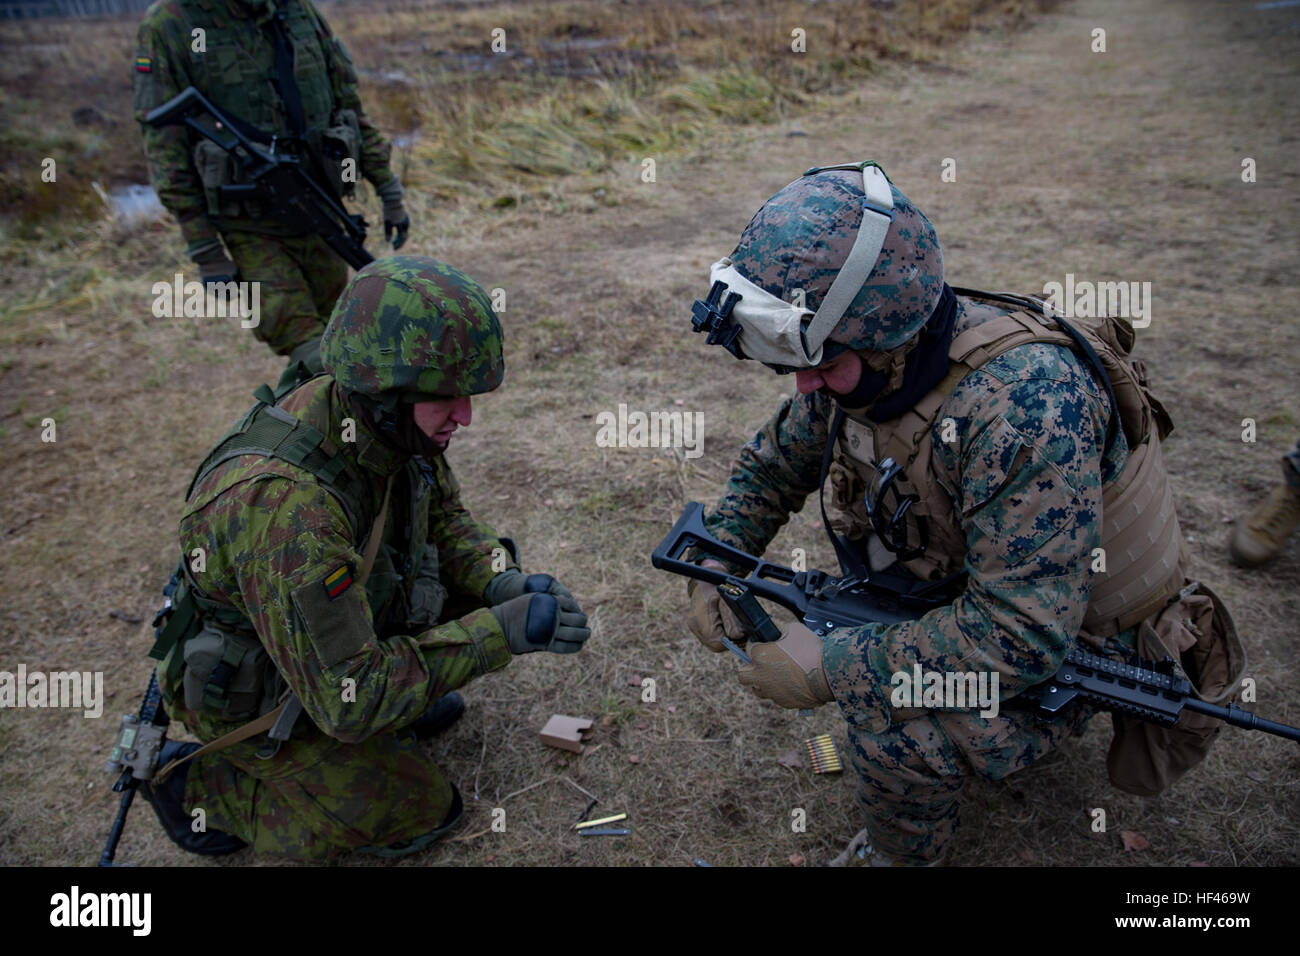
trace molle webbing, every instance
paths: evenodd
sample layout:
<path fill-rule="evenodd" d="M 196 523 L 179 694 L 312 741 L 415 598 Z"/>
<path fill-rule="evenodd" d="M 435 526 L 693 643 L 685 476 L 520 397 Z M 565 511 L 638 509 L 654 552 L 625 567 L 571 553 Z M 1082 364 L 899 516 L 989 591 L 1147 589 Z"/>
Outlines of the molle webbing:
<path fill-rule="evenodd" d="M 353 528 L 363 527 L 362 515 L 358 513 L 358 503 L 365 500 L 362 479 L 348 467 L 344 457 L 336 454 L 322 433 L 274 404 L 275 397 L 264 384 L 255 393 L 258 402 L 213 449 L 198 470 L 186 494 L 187 500 L 198 484 L 222 462 L 245 455 L 255 455 L 279 459 L 309 472 L 340 502 Z"/>
<path fill-rule="evenodd" d="M 1025 344 L 1042 343 L 1071 348 L 1076 344 L 1068 334 L 1047 328 L 1025 312 L 1015 312 L 993 318 L 956 336 L 949 347 L 950 371 L 944 380 L 894 423 L 894 427 L 877 427 L 876 461 L 890 458 L 905 465 L 907 483 L 902 490 L 915 492 L 920 499 L 911 510 L 918 520 L 928 520 L 933 532 L 956 520 L 948 494 L 935 483 L 930 487 L 916 484 L 921 473 L 929 475 L 932 446 L 931 428 L 940 410 L 962 378 L 1007 351 Z M 936 580 L 953 574 L 962 565 L 947 560 L 939 553 L 934 551 L 903 563 L 922 580 Z"/>
<path fill-rule="evenodd" d="M 298 383 L 291 382 L 275 393 L 264 384 L 253 393 L 258 403 L 215 445 L 197 471 L 186 493 L 187 500 L 204 478 L 223 462 L 246 455 L 275 458 L 308 471 L 341 505 L 353 529 L 364 528 L 368 501 L 363 480 L 348 466 L 344 456 L 334 454 L 323 433 L 274 405 Z M 178 583 L 173 597 L 172 612 L 157 636 L 148 656 L 166 663 L 169 686 L 173 686 L 183 667 L 183 645 L 200 631 L 203 619 L 212 620 L 227 629 L 251 633 L 251 623 L 235 608 L 207 599 L 189 578 L 189 570 L 184 556 L 177 572 Z"/>
<path fill-rule="evenodd" d="M 1184 583 L 1183 543 L 1159 441 L 1153 434 L 1148 441 L 1131 450 L 1123 474 L 1104 490 L 1102 547 L 1106 563 L 1105 573 L 1095 573 L 1083 627 L 1089 633 L 1102 638 L 1128 629 L 1161 610 Z"/>
<path fill-rule="evenodd" d="M 932 426 L 952 391 L 966 375 L 1016 347 L 1033 343 L 1052 344 L 1085 354 L 1085 365 L 1094 370 L 1112 403 L 1108 439 L 1112 438 L 1117 420 L 1129 447 L 1129 457 L 1122 472 L 1103 489 L 1103 547 L 1107 571 L 1096 573 L 1084 624 L 1085 631 L 1100 638 L 1131 628 L 1163 608 L 1183 584 L 1182 538 L 1160 449 L 1161 431 L 1142 382 L 1125 354 L 1132 332 L 1115 336 L 1125 352 L 1117 352 L 1102 334 L 1086 326 L 1075 330 L 1088 347 L 1033 312 L 1038 303 L 1023 297 L 991 296 L 959 289 L 957 293 L 972 299 L 1024 305 L 1030 308 L 994 317 L 955 336 L 949 351 L 951 373 L 912 409 L 893 422 L 878 424 L 849 420 L 844 430 L 871 430 L 876 462 L 888 457 L 906 465 L 907 490 L 921 497 L 911 512 L 919 519 L 930 519 L 931 534 L 955 520 L 951 498 L 932 473 Z M 918 577 L 929 580 L 952 571 L 942 547 L 904 564 Z"/>

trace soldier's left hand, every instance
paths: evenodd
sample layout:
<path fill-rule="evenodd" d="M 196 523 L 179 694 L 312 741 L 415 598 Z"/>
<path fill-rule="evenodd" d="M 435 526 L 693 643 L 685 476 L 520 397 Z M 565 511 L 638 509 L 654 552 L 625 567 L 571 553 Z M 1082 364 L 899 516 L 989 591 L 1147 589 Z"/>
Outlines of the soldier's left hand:
<path fill-rule="evenodd" d="M 389 219 L 390 213 L 387 205 L 385 205 L 384 222 L 384 240 L 392 239 L 392 249 L 399 250 L 407 240 L 410 224 L 409 216 L 405 213 L 401 203 L 397 203 L 393 219 Z"/>
<path fill-rule="evenodd" d="M 822 643 L 818 636 L 801 623 L 793 622 L 783 630 L 781 639 L 772 643 L 751 643 L 748 650 L 753 664 L 742 665 L 738 672 L 740 683 L 753 689 L 758 697 L 771 700 L 781 707 L 791 709 L 813 708 L 834 701 L 821 661 Z"/>
<path fill-rule="evenodd" d="M 525 575 L 521 572 L 512 568 L 495 576 L 484 590 L 484 598 L 489 606 L 496 606 L 526 593 L 549 593 L 556 597 L 561 612 L 581 613 L 581 608 L 568 590 L 549 574 L 535 574 Z"/>
<path fill-rule="evenodd" d="M 400 249 L 405 243 L 409 232 L 410 220 L 403 203 L 403 188 L 398 178 L 395 176 L 383 186 L 377 189 L 377 193 L 382 203 L 382 215 L 385 241 L 391 239 L 393 250 Z"/>

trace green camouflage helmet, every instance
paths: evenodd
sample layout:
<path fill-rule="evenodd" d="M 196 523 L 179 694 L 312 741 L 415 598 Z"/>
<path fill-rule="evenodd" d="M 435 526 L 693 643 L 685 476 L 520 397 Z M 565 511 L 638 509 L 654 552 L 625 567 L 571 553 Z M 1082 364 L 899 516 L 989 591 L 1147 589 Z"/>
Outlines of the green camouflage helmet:
<path fill-rule="evenodd" d="M 802 289 L 805 307 L 815 313 L 852 249 L 863 214 L 863 175 L 857 170 L 829 169 L 804 175 L 767 200 L 750 221 L 730 258 L 743 276 L 771 294 L 791 303 Z M 827 358 L 833 353 L 832 342 L 842 349 L 887 351 L 903 345 L 921 329 L 937 305 L 944 283 L 942 253 L 933 225 L 892 183 L 893 216 L 874 270 L 827 338 Z"/>
<path fill-rule="evenodd" d="M 376 397 L 386 393 L 444 398 L 480 394 L 498 388 L 504 376 L 503 333 L 486 291 L 474 280 L 450 265 L 431 258 L 404 255 L 383 257 L 365 266 L 353 277 L 336 304 L 321 342 L 322 364 L 344 390 Z"/>

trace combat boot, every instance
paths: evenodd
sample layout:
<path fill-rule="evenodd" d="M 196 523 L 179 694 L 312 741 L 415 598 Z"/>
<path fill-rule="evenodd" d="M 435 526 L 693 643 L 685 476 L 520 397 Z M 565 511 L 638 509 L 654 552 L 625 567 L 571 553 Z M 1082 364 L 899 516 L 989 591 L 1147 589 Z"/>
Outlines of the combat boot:
<path fill-rule="evenodd" d="M 193 819 L 183 806 L 186 777 L 193 762 L 188 762 L 171 774 L 165 782 L 145 781 L 140 784 L 139 792 L 155 811 L 166 833 L 182 849 L 201 855 L 219 856 L 233 853 L 245 847 L 244 841 L 223 831 L 211 830 L 196 833 L 192 828 Z M 174 759 L 186 756 L 199 748 L 200 744 L 191 742 L 167 741 L 159 754 L 159 766 L 164 767 Z"/>
<path fill-rule="evenodd" d="M 1300 523 L 1300 491 L 1284 483 L 1273 489 L 1269 496 L 1247 515 L 1238 520 L 1230 538 L 1229 549 L 1233 560 L 1240 566 L 1248 568 L 1258 567 L 1275 558 Z"/>
<path fill-rule="evenodd" d="M 428 740 L 452 726 L 464 713 L 465 705 L 462 695 L 454 691 L 440 698 L 428 707 L 424 713 L 411 724 L 398 733 L 399 739 L 410 742 L 412 737 L 419 741 Z"/>
<path fill-rule="evenodd" d="M 882 867 L 936 867 L 941 865 L 942 858 L 925 862 L 917 862 L 895 857 L 874 848 L 871 844 L 871 838 L 868 829 L 864 828 L 852 840 L 841 854 L 824 864 L 827 867 L 855 867 L 859 866 Z"/>

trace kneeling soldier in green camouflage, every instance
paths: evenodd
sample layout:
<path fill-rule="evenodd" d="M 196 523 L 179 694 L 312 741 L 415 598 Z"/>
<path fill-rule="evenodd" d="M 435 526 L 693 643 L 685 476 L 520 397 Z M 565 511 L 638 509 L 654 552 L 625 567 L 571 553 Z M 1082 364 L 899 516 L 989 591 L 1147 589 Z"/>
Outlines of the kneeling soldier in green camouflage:
<path fill-rule="evenodd" d="M 1170 425 L 1128 356 L 1133 330 L 1122 319 L 1074 329 L 1029 298 L 955 291 L 946 284 L 940 247 L 931 223 L 871 162 L 812 170 L 770 198 L 754 216 L 731 256 L 713 264 L 710 294 L 694 308 L 694 328 L 733 353 L 795 376 L 795 391 L 742 451 L 706 525 L 718 539 L 760 556 L 792 512 L 829 484 L 832 536 L 845 576 L 871 580 L 931 609 L 916 620 L 821 629 L 793 622 L 776 642 L 749 645 L 752 662 L 739 669 L 740 683 L 791 710 L 835 701 L 846 718 L 867 826 L 851 846 L 870 844 L 872 864 L 929 864 L 943 859 L 951 844 L 963 782 L 972 775 L 997 780 L 1036 761 L 1084 725 L 1094 711 L 1078 704 L 1048 718 L 1020 696 L 1054 675 L 1068 651 L 1079 648 L 1122 660 L 1143 647 L 1138 626 L 1150 620 L 1163 637 L 1187 637 L 1194 630 L 1179 626 L 1191 611 L 1220 620 L 1217 601 L 1184 581 L 1181 537 L 1159 446 Z M 714 587 L 690 581 L 691 630 L 715 652 L 746 633 Z M 986 679 L 992 701 L 933 700 L 917 686 L 898 696 L 916 673 Z M 1150 783 L 1111 749 L 1112 780 L 1136 792 L 1158 790 L 1168 779 Z"/>
<path fill-rule="evenodd" d="M 457 822 L 463 808 L 458 792 L 416 742 L 456 720 L 464 706 L 454 689 L 528 651 L 578 652 L 591 633 L 571 593 L 548 575 L 520 573 L 513 543 L 467 513 L 443 452 L 456 429 L 471 424 L 470 396 L 495 390 L 503 379 L 502 333 L 486 292 L 465 274 L 432 259 L 398 256 L 375 261 L 355 275 L 335 308 L 321 345 L 325 373 L 278 397 L 263 386 L 258 402 L 212 450 L 196 472 L 181 522 L 182 566 L 170 613 L 153 651 L 168 712 L 209 745 L 168 742 L 159 779 L 143 789 L 172 838 L 186 849 L 215 856 L 250 844 L 256 851 L 324 861 L 347 849 L 394 856 L 426 847 Z M 201 808 L 206 832 L 191 829 Z"/>

